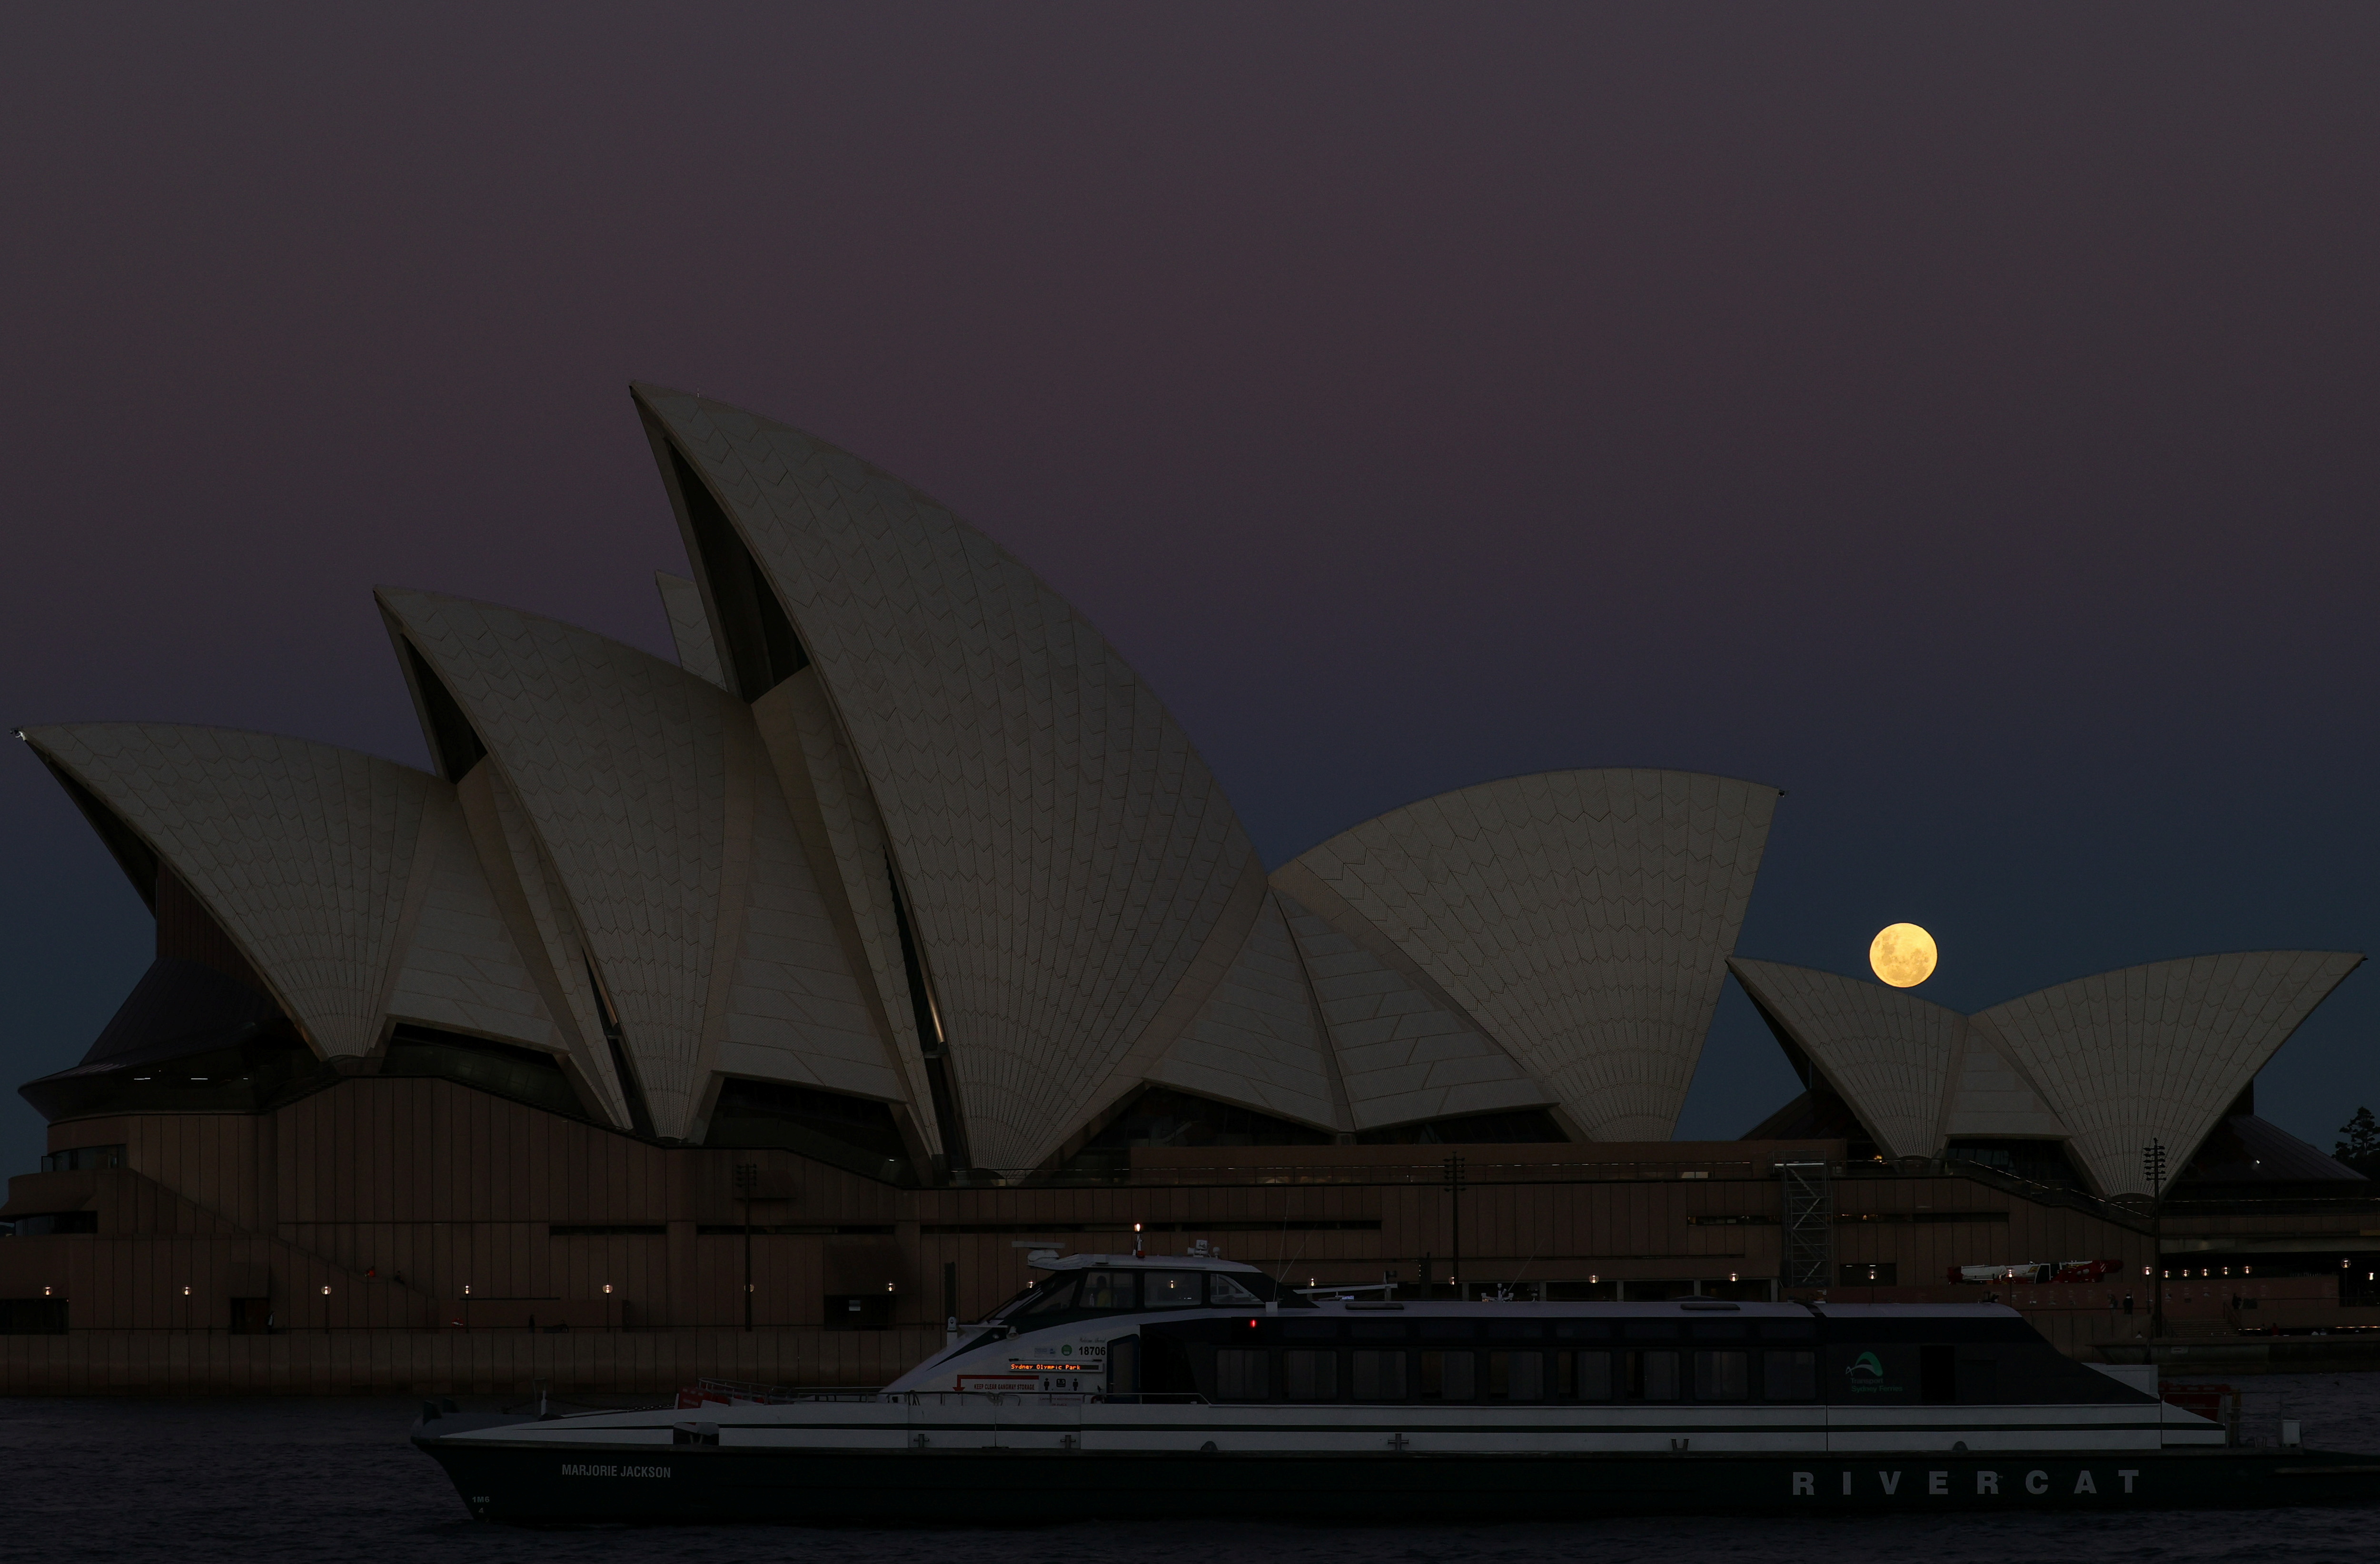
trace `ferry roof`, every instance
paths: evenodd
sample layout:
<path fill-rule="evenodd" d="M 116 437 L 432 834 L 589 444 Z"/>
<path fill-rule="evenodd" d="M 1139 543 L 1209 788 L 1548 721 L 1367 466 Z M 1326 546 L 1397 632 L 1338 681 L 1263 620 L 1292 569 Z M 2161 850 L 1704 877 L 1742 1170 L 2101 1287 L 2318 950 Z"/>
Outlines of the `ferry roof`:
<path fill-rule="evenodd" d="M 1035 1255 L 1028 1258 L 1027 1265 L 1036 1269 L 1061 1271 L 1097 1267 L 1179 1270 L 1193 1269 L 1237 1272 L 1257 1272 L 1259 1267 L 1246 1263 L 1228 1261 L 1215 1255 L 1150 1255 L 1083 1254 L 1068 1255 Z"/>

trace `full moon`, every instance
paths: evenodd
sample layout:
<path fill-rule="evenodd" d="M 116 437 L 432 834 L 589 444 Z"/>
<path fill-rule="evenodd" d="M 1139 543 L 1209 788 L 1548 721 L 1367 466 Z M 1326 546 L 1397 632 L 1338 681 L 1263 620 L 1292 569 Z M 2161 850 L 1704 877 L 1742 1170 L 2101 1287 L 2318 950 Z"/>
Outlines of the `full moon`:
<path fill-rule="evenodd" d="M 1896 923 L 1882 929 L 1874 939 L 1870 952 L 1871 966 L 1877 977 L 1889 986 L 1906 988 L 1922 984 L 1936 969 L 1938 950 L 1932 936 L 1921 927 L 1908 923 Z"/>

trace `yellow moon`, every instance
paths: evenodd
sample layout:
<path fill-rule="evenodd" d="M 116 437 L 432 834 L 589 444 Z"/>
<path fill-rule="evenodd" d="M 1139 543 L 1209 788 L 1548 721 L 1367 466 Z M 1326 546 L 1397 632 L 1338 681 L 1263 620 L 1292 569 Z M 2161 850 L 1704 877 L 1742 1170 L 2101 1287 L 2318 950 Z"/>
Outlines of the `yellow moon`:
<path fill-rule="evenodd" d="M 1908 923 L 1896 923 L 1879 931 L 1871 944 L 1870 960 L 1873 972 L 1885 983 L 1895 988 L 1912 988 L 1923 983 L 1932 975 L 1937 964 L 1937 948 L 1932 936 L 1921 927 Z"/>

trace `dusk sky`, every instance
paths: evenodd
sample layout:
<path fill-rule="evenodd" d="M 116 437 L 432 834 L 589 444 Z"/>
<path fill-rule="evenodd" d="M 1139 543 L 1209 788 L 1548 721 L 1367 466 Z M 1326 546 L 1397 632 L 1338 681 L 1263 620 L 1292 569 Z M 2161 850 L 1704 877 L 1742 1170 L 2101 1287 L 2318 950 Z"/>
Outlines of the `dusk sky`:
<path fill-rule="evenodd" d="M 1196 739 L 1270 865 L 1379 811 L 1469 782 L 1560 766 L 1659 765 L 1754 778 L 1786 789 L 1739 952 L 1856 974 L 1883 924 L 1921 922 L 1943 947 L 1924 997 L 1966 1011 L 2112 966 L 2234 948 L 2380 949 L 2380 7 L 2340 6 L 19 6 L 0 13 L 1 715 L 6 724 L 140 718 L 287 732 L 426 765 L 425 748 L 370 589 L 385 582 L 493 599 L 668 651 L 651 574 L 686 559 L 625 388 L 632 376 L 704 392 L 813 430 L 919 484 L 1024 557 L 1123 649 Z M 151 921 L 117 868 L 30 752 L 0 763 L 0 1060 L 8 1085 L 74 1063 L 150 960 Z M 2380 971 L 2351 976 L 2260 1079 L 2263 1113 L 2319 1145 L 2380 1086 Z M 1800 1089 L 1746 1000 L 1730 987 L 1679 1134 L 1733 1137 Z M 7 1092 L 0 1162 L 32 1167 L 41 1121 Z"/>

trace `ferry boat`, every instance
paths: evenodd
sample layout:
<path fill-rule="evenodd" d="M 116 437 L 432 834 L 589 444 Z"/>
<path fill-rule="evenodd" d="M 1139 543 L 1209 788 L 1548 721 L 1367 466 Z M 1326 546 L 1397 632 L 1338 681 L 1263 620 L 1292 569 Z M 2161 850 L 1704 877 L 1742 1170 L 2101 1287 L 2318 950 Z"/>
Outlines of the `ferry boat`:
<path fill-rule="evenodd" d="M 474 1517 L 511 1522 L 761 1520 L 825 1523 L 1000 1523 L 1184 1516 L 1360 1522 L 1560 1519 L 1645 1512 L 2079 1509 L 2341 1503 L 2380 1498 L 2380 1457 L 2234 1447 L 2224 1425 L 2159 1399 L 2154 1371 L 2075 1363 L 2004 1306 L 1769 1303 L 1700 1298 L 1632 1303 L 1465 1303 L 1302 1295 L 1251 1266 L 1196 1254 L 1038 1257 L 1046 1277 L 880 1392 L 790 1397 L 712 1391 L 663 1409 L 528 1417 L 463 1414 L 427 1404 L 412 1437 L 447 1471 Z"/>

